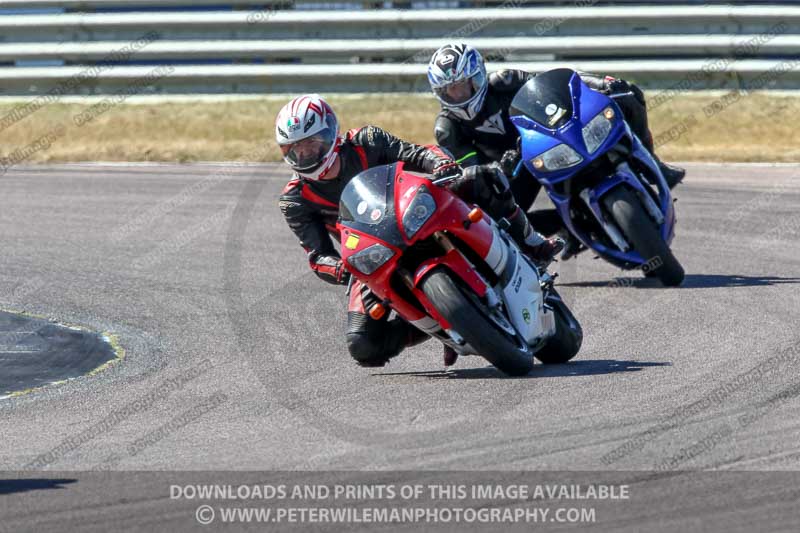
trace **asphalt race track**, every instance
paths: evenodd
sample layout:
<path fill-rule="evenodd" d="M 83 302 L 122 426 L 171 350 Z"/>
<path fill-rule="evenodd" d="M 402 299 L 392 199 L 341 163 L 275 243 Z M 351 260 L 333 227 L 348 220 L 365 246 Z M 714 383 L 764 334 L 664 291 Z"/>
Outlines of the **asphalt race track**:
<path fill-rule="evenodd" d="M 41 530 L 90 516 L 86 529 L 149 528 L 156 521 L 176 529 L 192 527 L 181 506 L 171 505 L 165 488 L 131 474 L 128 482 L 108 480 L 104 492 L 89 494 L 79 471 L 257 470 L 261 471 L 436 470 L 665 471 L 692 469 L 787 471 L 800 469 L 800 388 L 796 363 L 800 358 L 800 213 L 800 169 L 792 166 L 694 164 L 676 192 L 678 223 L 673 249 L 688 273 L 682 288 L 666 289 L 636 273 L 624 273 L 586 254 L 556 265 L 561 291 L 585 329 L 583 348 L 572 364 L 537 369 L 524 379 L 507 379 L 475 357 L 461 358 L 453 370 L 443 371 L 440 346 L 431 341 L 406 352 L 383 369 L 362 369 L 351 362 L 344 343 L 344 288 L 324 284 L 308 270 L 304 253 L 283 221 L 276 200 L 288 177 L 278 165 L 228 167 L 221 165 L 80 165 L 16 168 L 0 178 L 0 308 L 19 309 L 116 335 L 127 355 L 107 370 L 0 402 L 0 471 L 29 471 L 34 480 L 0 491 L 0 531 Z M 766 493 L 756 484 L 748 508 L 736 507 L 737 484 L 723 492 L 721 503 L 678 514 L 663 505 L 635 519 L 623 510 L 600 524 L 616 530 L 655 530 L 667 520 L 671 530 L 695 530 L 704 516 L 731 531 L 779 529 L 798 522 L 796 478 L 783 478 Z M 756 527 L 740 513 L 763 520 Z"/>

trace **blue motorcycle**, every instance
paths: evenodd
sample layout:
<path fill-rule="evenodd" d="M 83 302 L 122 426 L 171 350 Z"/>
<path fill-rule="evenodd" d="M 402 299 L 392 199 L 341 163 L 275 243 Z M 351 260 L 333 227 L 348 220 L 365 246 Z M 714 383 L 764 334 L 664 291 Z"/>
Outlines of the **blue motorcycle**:
<path fill-rule="evenodd" d="M 641 269 L 649 276 L 655 276 L 666 286 L 679 286 L 684 278 L 684 270 L 669 248 L 674 235 L 675 215 L 670 190 L 653 157 L 631 130 L 613 99 L 589 88 L 574 70 L 557 69 L 539 74 L 520 89 L 513 100 L 510 109 L 511 120 L 520 132 L 521 163 L 544 187 L 568 230 L 584 245 L 606 260 L 624 269 Z"/>

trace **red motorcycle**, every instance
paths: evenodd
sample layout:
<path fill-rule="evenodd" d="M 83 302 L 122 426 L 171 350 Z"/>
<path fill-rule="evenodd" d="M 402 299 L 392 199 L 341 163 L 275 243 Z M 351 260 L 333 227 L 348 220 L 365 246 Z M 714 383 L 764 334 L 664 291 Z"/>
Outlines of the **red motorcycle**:
<path fill-rule="evenodd" d="M 508 375 L 525 375 L 532 370 L 534 356 L 545 364 L 565 363 L 578 354 L 582 341 L 582 329 L 553 286 L 554 278 L 527 258 L 507 233 L 508 221 L 495 222 L 478 207 L 468 205 L 443 185 L 454 178 L 432 181 L 430 176 L 405 170 L 402 163 L 367 169 L 352 179 L 342 193 L 337 228 L 340 232 L 342 257 L 352 275 L 366 284 L 380 301 L 370 306 L 369 315 L 378 320 L 390 309 L 421 330 L 451 347 L 461 355 L 478 354 Z"/>

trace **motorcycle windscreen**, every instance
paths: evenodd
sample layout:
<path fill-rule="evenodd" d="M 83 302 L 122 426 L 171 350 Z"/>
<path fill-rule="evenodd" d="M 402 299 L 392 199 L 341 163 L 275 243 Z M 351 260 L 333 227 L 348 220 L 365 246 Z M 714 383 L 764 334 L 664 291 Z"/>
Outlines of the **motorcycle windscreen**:
<path fill-rule="evenodd" d="M 387 197 L 390 174 L 393 179 L 394 172 L 390 171 L 390 167 L 383 166 L 369 169 L 357 175 L 345 186 L 340 199 L 340 214 L 342 221 L 354 221 L 370 225 L 378 225 L 385 216 L 387 207 Z"/>
<path fill-rule="evenodd" d="M 353 177 L 343 190 L 340 200 L 340 209 L 339 218 L 341 223 L 353 229 L 373 236 L 397 247 L 403 247 L 404 243 L 396 221 L 393 197 L 394 193 L 394 179 L 397 169 L 396 164 L 370 168 Z"/>
<path fill-rule="evenodd" d="M 529 81 L 518 91 L 511 104 L 510 111 L 510 116 L 523 115 L 548 129 L 554 130 L 559 128 L 571 119 L 573 112 L 572 97 L 570 89 L 570 81 L 576 73 L 570 69 L 555 69 L 537 75 Z"/>

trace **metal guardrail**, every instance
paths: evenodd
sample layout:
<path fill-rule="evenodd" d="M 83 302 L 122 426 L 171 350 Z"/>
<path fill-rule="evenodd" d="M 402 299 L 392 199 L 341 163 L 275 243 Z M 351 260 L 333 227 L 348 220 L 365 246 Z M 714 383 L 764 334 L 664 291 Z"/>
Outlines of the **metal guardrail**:
<path fill-rule="evenodd" d="M 490 59 L 500 50 L 504 57 L 531 54 L 558 57 L 563 60 L 575 57 L 614 57 L 635 51 L 638 57 L 671 55 L 689 57 L 726 56 L 736 54 L 742 58 L 763 55 L 791 55 L 800 50 L 800 35 L 779 35 L 755 49 L 748 45 L 760 39 L 758 34 L 742 35 L 695 35 L 683 36 L 679 39 L 669 35 L 641 36 L 542 37 L 534 39 L 523 37 L 499 38 L 473 38 L 468 41 Z M 323 40 L 276 40 L 156 41 L 136 52 L 136 60 L 277 59 L 301 58 L 318 62 L 327 62 L 355 57 L 405 60 L 422 50 L 435 49 L 443 43 L 442 39 L 364 40 L 327 39 Z M 99 42 L 64 43 L 56 46 L 47 43 L 0 44 L 0 61 L 37 60 L 53 59 L 79 63 L 85 61 L 100 61 L 112 55 L 120 46 L 120 42 L 103 41 Z"/>
<path fill-rule="evenodd" d="M 156 82 L 138 87 L 138 92 L 217 92 L 378 91 L 426 90 L 425 65 L 433 49 L 450 40 L 471 42 L 495 61 L 488 68 L 519 67 L 539 71 L 562 65 L 633 78 L 648 87 L 669 87 L 682 82 L 686 88 L 737 86 L 763 76 L 764 72 L 800 58 L 800 6 L 721 5 L 596 6 L 591 0 L 579 0 L 570 7 L 515 7 L 522 3 L 509 0 L 500 7 L 477 9 L 313 11 L 268 8 L 225 11 L 71 13 L 27 15 L 0 15 L 0 62 L 17 64 L 0 68 L 0 94 L 75 94 L 115 92 L 164 65 Z M 794 66 L 769 80 L 762 88 L 794 88 L 800 86 L 800 76 Z M 123 0 L 28 0 L 26 4 L 110 6 Z M 125 5 L 149 5 L 157 0 L 129 0 Z M 15 4 L 17 0 L 0 0 L 0 9 Z M 185 0 L 162 0 L 159 5 L 179 4 Z M 237 0 L 235 5 L 250 5 L 250 0 Z"/>
<path fill-rule="evenodd" d="M 781 20 L 787 17 L 796 20 L 800 15 L 800 7 L 769 5 L 714 5 L 692 6 L 679 5 L 623 6 L 595 6 L 593 0 L 584 0 L 585 7 L 525 7 L 524 0 L 516 2 L 507 1 L 508 7 L 473 9 L 387 10 L 334 11 L 262 10 L 270 15 L 268 19 L 255 21 L 273 24 L 312 24 L 322 22 L 358 24 L 362 23 L 393 24 L 410 22 L 436 25 L 451 22 L 465 22 L 482 19 L 497 21 L 523 20 L 528 22 L 546 19 L 556 19 L 565 21 L 593 19 L 596 25 L 601 27 L 610 22 L 666 21 L 681 20 L 694 24 L 698 22 L 757 22 L 766 19 Z M 0 17 L 3 27 L 48 27 L 71 26 L 79 22 L 91 26 L 123 26 L 149 24 L 160 25 L 187 25 L 209 23 L 219 16 L 229 23 L 249 23 L 249 11 L 198 11 L 192 12 L 73 13 L 49 15 L 17 15 Z"/>
<path fill-rule="evenodd" d="M 320 39 L 393 39 L 428 38 L 432 39 L 494 37 L 592 36 L 603 35 L 674 35 L 677 41 L 682 35 L 760 34 L 779 22 L 787 25 L 787 34 L 800 34 L 800 6 L 713 6 L 699 7 L 677 6 L 656 6 L 652 7 L 499 8 L 456 10 L 313 11 L 287 11 L 259 10 L 229 12 L 100 13 L 80 14 L 21 15 L 0 15 L 0 42 L 62 42 L 67 41 L 130 40 L 149 30 L 158 31 L 164 40 L 196 39 L 210 40 L 229 39 Z"/>
<path fill-rule="evenodd" d="M 224 1 L 218 0 L 0 0 L 0 9 L 23 9 L 62 8 L 69 11 L 92 11 L 108 9 L 121 9 L 160 7 L 184 7 L 193 8 L 205 6 L 217 7 L 224 4 L 233 8 L 263 6 L 303 7 L 305 5 L 317 5 L 331 2 L 320 2 L 320 0 L 228 0 Z M 508 0 L 437 0 L 427 2 L 418 0 L 396 0 L 388 3 L 393 7 L 430 7 L 425 4 L 435 4 L 451 3 L 461 8 L 478 7 L 490 7 L 504 4 Z M 671 0 L 670 4 L 681 5 L 713 5 L 794 4 L 797 0 Z M 575 6 L 575 0 L 525 0 L 522 4 L 526 5 L 570 7 Z M 592 5 L 652 5 L 653 1 L 643 0 L 596 0 Z M 365 9 L 375 8 L 377 3 L 384 7 L 385 2 L 346 0 L 341 0 L 333 4 L 359 6 Z"/>
<path fill-rule="evenodd" d="M 129 87 L 136 86 L 136 94 L 151 93 L 244 93 L 351 92 L 417 92 L 429 90 L 423 64 L 364 64 L 360 65 L 281 65 L 135 66 L 115 67 L 95 77 L 84 67 L 28 68 L 0 69 L 0 84 L 12 94 L 99 94 L 123 92 Z M 650 87 L 671 88 L 677 85 L 684 91 L 693 87 L 682 82 L 702 82 L 703 87 L 722 87 L 714 82 L 715 73 L 703 72 L 709 63 L 705 60 L 684 60 L 672 61 L 650 60 L 639 62 L 607 61 L 562 62 L 558 65 L 582 71 L 612 73 L 640 83 L 647 81 Z M 735 62 L 725 72 L 737 86 L 742 85 L 752 89 L 787 88 L 800 82 L 800 60 L 746 60 Z M 537 72 L 553 68 L 553 62 L 487 63 L 487 69 L 517 68 Z M 37 86 L 38 91 L 25 91 L 31 85 Z M 152 84 L 140 85 L 141 80 L 152 80 Z"/>

